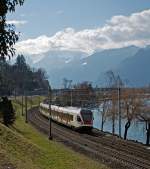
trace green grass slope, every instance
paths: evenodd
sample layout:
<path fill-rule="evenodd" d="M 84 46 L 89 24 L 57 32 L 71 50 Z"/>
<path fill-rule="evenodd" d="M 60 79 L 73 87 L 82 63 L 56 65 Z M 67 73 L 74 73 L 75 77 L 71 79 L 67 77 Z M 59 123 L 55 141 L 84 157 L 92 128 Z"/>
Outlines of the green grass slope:
<path fill-rule="evenodd" d="M 17 112 L 16 121 L 13 127 L 10 129 L 1 124 L 0 125 L 0 169 L 6 169 L 4 168 L 15 169 L 106 169 L 106 167 L 78 153 L 76 153 L 69 149 L 64 146 L 63 145 L 53 141 L 49 141 L 47 137 L 44 135 L 40 133 L 30 125 L 25 123 L 24 120 L 24 116 L 23 118 L 20 114 L 21 112 L 21 108 L 19 103 L 15 101 L 13 101 L 14 106 Z M 34 99 L 37 100 L 39 99 Z"/>
<path fill-rule="evenodd" d="M 43 153 L 40 149 L 40 148 L 30 142 L 22 136 L 1 124 L 0 125 L 0 147 L 1 157 L 4 153 L 4 157 L 3 161 L 5 161 L 4 165 L 7 164 L 7 159 L 8 161 L 8 163 L 12 163 L 16 168 L 20 169 L 39 168 L 35 163 L 34 165 L 34 160 L 38 160 L 38 156 L 39 157 L 43 155 L 42 153 Z"/>

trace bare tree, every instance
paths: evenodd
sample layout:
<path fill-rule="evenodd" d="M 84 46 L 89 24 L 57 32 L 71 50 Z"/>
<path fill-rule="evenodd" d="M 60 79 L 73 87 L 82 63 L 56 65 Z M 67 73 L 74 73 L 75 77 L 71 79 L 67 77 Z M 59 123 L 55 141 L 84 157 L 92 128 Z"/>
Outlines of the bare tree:
<path fill-rule="evenodd" d="M 112 134 L 115 134 L 115 122 L 118 115 L 119 117 L 119 135 L 121 138 L 121 111 L 120 102 L 121 98 L 120 97 L 121 93 L 120 95 L 121 90 L 120 90 L 123 85 L 123 82 L 121 78 L 118 74 L 116 74 L 111 70 L 106 72 L 106 76 L 109 89 L 110 88 L 112 88 L 111 93 L 112 107 L 111 111 L 112 123 Z"/>
<path fill-rule="evenodd" d="M 71 89 L 72 85 L 72 80 L 68 80 L 68 88 Z"/>
<path fill-rule="evenodd" d="M 86 81 L 81 83 L 76 84 L 73 86 L 73 90 L 72 97 L 74 106 L 85 107 L 89 107 L 94 106 L 95 100 L 95 94 L 92 84 L 89 82 Z"/>
<path fill-rule="evenodd" d="M 107 117 L 110 107 L 110 102 L 105 99 L 104 100 L 102 104 L 101 118 L 101 131 L 103 131 L 104 125 L 104 124 L 106 121 Z"/>
<path fill-rule="evenodd" d="M 67 88 L 68 80 L 65 78 L 63 78 L 63 88 L 66 89 Z"/>
<path fill-rule="evenodd" d="M 145 122 L 146 128 L 146 137 L 147 135 L 146 140 L 146 145 L 149 145 L 150 143 L 150 107 L 145 105 L 142 110 L 141 112 L 143 113 L 138 114 L 138 119 L 143 122 Z"/>
<path fill-rule="evenodd" d="M 141 111 L 143 104 L 143 99 L 139 98 L 141 97 L 136 97 L 136 91 L 132 90 L 127 90 L 125 91 L 124 92 L 122 97 L 122 101 L 123 107 L 122 105 L 123 113 L 123 117 L 127 120 L 125 124 L 124 138 L 126 141 L 127 137 L 128 129 L 130 128 L 131 124 L 132 121 L 138 117 L 136 116 L 139 116 L 142 110 Z"/>
<path fill-rule="evenodd" d="M 63 78 L 63 83 L 62 84 L 64 89 L 71 89 L 72 85 L 72 80 L 68 80 L 67 78 Z"/>

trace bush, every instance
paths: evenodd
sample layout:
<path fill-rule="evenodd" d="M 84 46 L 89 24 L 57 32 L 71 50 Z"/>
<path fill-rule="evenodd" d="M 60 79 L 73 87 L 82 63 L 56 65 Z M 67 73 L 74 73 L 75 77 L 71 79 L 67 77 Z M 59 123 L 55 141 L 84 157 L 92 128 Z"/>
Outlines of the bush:
<path fill-rule="evenodd" d="M 7 99 L 9 98 L 5 97 L 2 97 L 2 101 L 0 103 L 0 110 L 2 115 L 1 115 L 3 119 L 3 123 L 7 126 L 12 125 L 14 123 L 15 119 L 15 112 L 12 105 L 11 101 Z"/>

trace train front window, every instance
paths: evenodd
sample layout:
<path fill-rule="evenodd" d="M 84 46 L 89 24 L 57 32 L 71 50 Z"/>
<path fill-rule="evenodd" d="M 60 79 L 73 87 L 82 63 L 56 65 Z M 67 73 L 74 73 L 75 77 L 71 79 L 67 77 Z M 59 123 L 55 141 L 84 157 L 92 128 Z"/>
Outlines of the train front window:
<path fill-rule="evenodd" d="M 81 113 L 83 120 L 84 121 L 91 121 L 93 119 L 92 114 L 93 113 L 89 110 L 82 110 Z"/>

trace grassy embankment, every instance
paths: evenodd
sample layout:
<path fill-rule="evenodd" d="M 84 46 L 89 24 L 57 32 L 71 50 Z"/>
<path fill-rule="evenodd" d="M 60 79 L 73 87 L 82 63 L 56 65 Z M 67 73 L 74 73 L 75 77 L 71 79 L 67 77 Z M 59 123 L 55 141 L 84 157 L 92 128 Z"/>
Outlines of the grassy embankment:
<path fill-rule="evenodd" d="M 19 103 L 20 101 L 19 102 L 14 100 L 13 102 L 16 112 L 16 121 L 14 125 L 11 129 L 9 129 L 4 126 L 0 124 L 0 169 L 4 169 L 6 166 L 10 166 L 11 168 L 22 169 L 101 169 L 105 169 L 106 167 L 96 162 L 89 159 L 84 156 L 74 152 L 62 145 L 53 141 L 49 141 L 47 137 L 44 135 L 40 133 L 30 125 L 25 123 L 24 117 L 21 116 L 21 107 Z M 38 99 L 37 97 L 33 99 L 33 105 L 37 105 L 39 102 L 39 97 Z M 29 101 L 27 106 L 31 107 L 31 101 Z"/>

